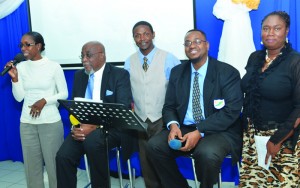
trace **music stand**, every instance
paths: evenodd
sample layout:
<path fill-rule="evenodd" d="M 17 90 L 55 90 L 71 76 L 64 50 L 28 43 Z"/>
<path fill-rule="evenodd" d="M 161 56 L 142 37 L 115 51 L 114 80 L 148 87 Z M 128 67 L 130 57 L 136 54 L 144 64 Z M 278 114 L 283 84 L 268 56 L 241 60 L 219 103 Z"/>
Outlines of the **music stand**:
<path fill-rule="evenodd" d="M 59 99 L 58 102 L 67 109 L 67 111 L 75 117 L 80 122 L 86 124 L 90 124 L 99 125 L 103 128 L 104 132 L 105 145 L 107 160 L 108 184 L 110 188 L 110 174 L 109 161 L 108 140 L 108 133 L 110 126 L 119 129 L 128 129 L 140 131 L 145 131 L 146 129 L 144 126 L 134 114 L 131 110 L 128 109 L 125 105 L 116 103 L 103 103 L 88 101 L 63 100 Z"/>

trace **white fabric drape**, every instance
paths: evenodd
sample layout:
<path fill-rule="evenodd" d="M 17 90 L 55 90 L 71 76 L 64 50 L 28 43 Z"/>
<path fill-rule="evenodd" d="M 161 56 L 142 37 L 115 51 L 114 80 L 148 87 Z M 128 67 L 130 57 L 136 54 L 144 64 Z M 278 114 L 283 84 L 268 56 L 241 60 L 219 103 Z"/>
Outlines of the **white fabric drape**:
<path fill-rule="evenodd" d="M 255 51 L 255 46 L 253 40 L 253 33 L 249 13 L 252 9 L 248 8 L 246 5 L 241 3 L 237 4 L 232 2 L 232 0 L 217 0 L 213 8 L 213 14 L 219 19 L 225 20 L 224 22 L 221 39 L 220 40 L 218 56 L 218 60 L 225 62 L 232 65 L 240 71 L 242 77 L 245 73 L 245 67 L 249 56 L 251 52 Z"/>
<path fill-rule="evenodd" d="M 0 19 L 4 18 L 5 17 L 15 11 L 21 4 L 24 0 L 0 0 Z"/>

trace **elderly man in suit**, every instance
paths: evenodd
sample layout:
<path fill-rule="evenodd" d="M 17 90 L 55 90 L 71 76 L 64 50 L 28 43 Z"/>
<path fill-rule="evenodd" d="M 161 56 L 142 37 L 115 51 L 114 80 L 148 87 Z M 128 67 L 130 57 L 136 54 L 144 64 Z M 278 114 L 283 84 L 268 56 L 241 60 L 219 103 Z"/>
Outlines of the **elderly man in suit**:
<path fill-rule="evenodd" d="M 99 41 L 92 41 L 87 43 L 82 47 L 81 58 L 84 68 L 75 72 L 72 94 L 74 99 L 76 97 L 90 98 L 95 101 L 102 101 L 105 103 L 120 103 L 125 105 L 129 108 L 131 108 L 132 96 L 130 86 L 129 73 L 125 70 L 106 63 L 105 47 Z M 76 175 L 78 165 L 82 156 L 86 153 L 90 166 L 92 188 L 105 188 L 109 187 L 108 182 L 109 175 L 107 169 L 107 164 L 103 129 L 97 128 L 97 125 L 85 124 L 80 124 L 80 128 L 73 128 L 72 132 L 67 137 L 58 152 L 56 158 L 58 184 L 58 188 L 75 187 L 77 182 Z M 108 141 L 108 145 L 109 149 L 121 145 L 123 149 L 124 159 L 128 159 L 130 155 L 137 147 L 137 139 L 127 131 L 121 131 L 116 128 L 109 128 Z M 93 77 L 92 91 L 90 91 L 89 81 Z"/>
<path fill-rule="evenodd" d="M 214 183 L 218 181 L 218 174 L 223 160 L 225 156 L 231 153 L 234 161 L 238 160 L 241 151 L 242 143 L 242 129 L 239 118 L 243 101 L 243 96 L 240 86 L 240 76 L 238 71 L 234 68 L 226 63 L 220 62 L 208 56 L 209 44 L 203 31 L 199 30 L 189 30 L 185 36 L 184 46 L 189 62 L 177 66 L 172 69 L 163 109 L 163 121 L 166 128 L 160 133 L 149 140 L 147 147 L 147 153 L 164 187 L 181 188 L 185 188 L 189 187 L 187 182 L 178 169 L 175 158 L 182 155 L 193 154 L 195 161 L 198 180 L 201 182 L 201 188 L 212 188 Z M 168 143 L 173 139 L 179 139 L 183 146 L 177 150 L 171 149 Z"/>

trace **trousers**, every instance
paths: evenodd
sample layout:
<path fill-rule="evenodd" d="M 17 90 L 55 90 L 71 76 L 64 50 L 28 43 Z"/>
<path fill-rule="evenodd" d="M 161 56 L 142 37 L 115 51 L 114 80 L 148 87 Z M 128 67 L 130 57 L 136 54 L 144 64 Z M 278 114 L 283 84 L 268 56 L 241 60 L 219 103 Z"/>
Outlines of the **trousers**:
<path fill-rule="evenodd" d="M 196 171 L 198 180 L 201 182 L 200 188 L 213 188 L 213 185 L 217 182 L 220 169 L 223 161 L 226 156 L 230 151 L 231 147 L 224 137 L 217 133 L 208 135 L 205 135 L 205 137 L 199 140 L 198 144 L 189 152 L 183 152 L 179 150 L 174 150 L 170 148 L 168 144 L 168 140 L 169 130 L 165 129 L 159 133 L 151 138 L 148 143 L 146 149 L 147 155 L 156 171 L 164 188 L 172 187 L 173 188 L 189 188 L 187 181 L 180 172 L 176 162 L 176 158 L 180 156 L 185 156 L 192 153 L 195 160 Z M 182 126 L 181 129 L 183 135 L 189 132 L 197 130 L 195 127 L 186 127 Z"/>
<path fill-rule="evenodd" d="M 105 148 L 105 138 L 102 129 L 96 129 L 88 135 L 84 141 L 77 141 L 73 139 L 71 134 L 67 136 L 67 137 L 61 147 L 57 153 L 56 157 L 57 173 L 57 182 L 58 188 L 75 188 L 77 184 L 77 168 L 83 155 L 86 154 L 90 167 L 91 178 L 91 182 L 92 188 L 108 188 L 108 178 L 110 178 L 107 169 L 107 154 Z M 120 146 L 121 138 L 121 133 L 118 131 L 113 131 L 111 130 L 108 135 L 108 148 L 109 150 L 115 147 Z"/>
<path fill-rule="evenodd" d="M 62 121 L 59 121 L 54 123 L 40 124 L 35 124 L 21 123 L 20 128 L 22 148 L 27 187 L 34 188 L 44 188 L 44 180 L 43 176 L 44 168 L 44 164 L 45 164 L 49 182 L 49 188 L 56 188 L 57 186 L 56 170 L 55 159 L 56 154 L 59 148 L 63 142 L 63 137 L 64 133 Z"/>
<path fill-rule="evenodd" d="M 162 130 L 162 119 L 160 119 L 154 122 L 151 122 L 148 118 L 145 123 L 147 123 L 148 127 L 147 128 L 147 132 L 139 132 L 139 154 L 142 171 L 142 173 L 144 180 L 146 188 L 161 188 L 162 186 L 158 177 L 154 169 L 149 160 L 149 157 L 147 156 L 145 148 L 147 143 L 149 139 L 150 138 L 158 133 Z"/>

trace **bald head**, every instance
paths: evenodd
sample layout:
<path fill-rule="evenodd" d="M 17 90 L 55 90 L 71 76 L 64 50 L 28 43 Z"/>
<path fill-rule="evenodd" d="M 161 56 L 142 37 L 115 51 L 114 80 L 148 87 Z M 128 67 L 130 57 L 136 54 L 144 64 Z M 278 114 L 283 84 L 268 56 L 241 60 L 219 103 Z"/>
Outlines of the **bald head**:
<path fill-rule="evenodd" d="M 105 48 L 103 44 L 97 41 L 91 41 L 86 43 L 85 43 L 82 48 L 81 54 L 82 62 L 86 69 L 87 71 L 88 65 L 95 71 L 95 72 L 102 68 L 106 61 Z"/>
<path fill-rule="evenodd" d="M 103 44 L 101 42 L 97 41 L 88 41 L 90 42 L 85 43 L 82 48 L 84 48 L 86 46 L 92 46 L 96 47 L 101 48 L 101 51 L 102 49 L 105 54 L 105 48 Z"/>

